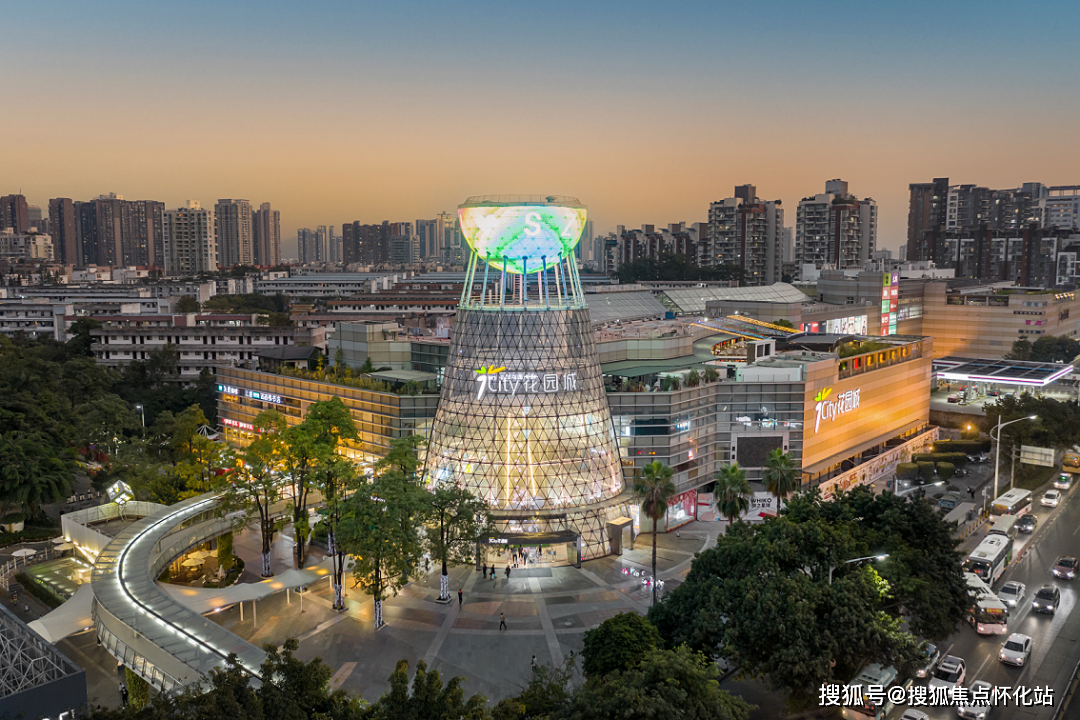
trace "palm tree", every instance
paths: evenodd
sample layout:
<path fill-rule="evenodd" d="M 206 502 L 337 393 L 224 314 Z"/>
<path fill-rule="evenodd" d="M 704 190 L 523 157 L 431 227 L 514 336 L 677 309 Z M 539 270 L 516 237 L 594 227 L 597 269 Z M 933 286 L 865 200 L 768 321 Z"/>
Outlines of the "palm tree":
<path fill-rule="evenodd" d="M 728 519 L 729 525 L 750 509 L 752 492 L 746 473 L 736 462 L 723 468 L 713 476 L 716 482 L 714 490 L 718 512 Z"/>
<path fill-rule="evenodd" d="M 642 477 L 635 481 L 633 491 L 636 498 L 639 502 L 641 512 L 652 521 L 652 600 L 655 605 L 657 591 L 656 544 L 657 524 L 665 515 L 669 504 L 676 494 L 676 489 L 671 479 L 675 471 L 657 460 L 644 467 Z"/>
<path fill-rule="evenodd" d="M 766 469 L 763 475 L 762 481 L 768 491 L 777 497 L 777 512 L 779 512 L 780 501 L 799 488 L 799 481 L 796 469 L 789 454 L 784 452 L 779 447 L 768 453 L 765 465 Z"/>

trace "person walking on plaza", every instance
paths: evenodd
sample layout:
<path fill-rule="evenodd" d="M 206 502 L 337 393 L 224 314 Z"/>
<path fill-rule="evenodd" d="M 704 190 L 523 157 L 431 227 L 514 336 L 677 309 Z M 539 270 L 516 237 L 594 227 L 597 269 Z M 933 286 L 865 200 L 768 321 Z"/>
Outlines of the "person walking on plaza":
<path fill-rule="evenodd" d="M 505 571 L 506 579 L 508 580 L 510 576 L 511 568 L 509 564 L 506 567 Z"/>
<path fill-rule="evenodd" d="M 126 687 L 123 683 L 119 683 L 119 689 L 122 705 L 126 707 L 128 704 L 128 691 Z"/>
<path fill-rule="evenodd" d="M 500 620 L 499 631 L 507 629 L 504 613 L 500 612 Z"/>
<path fill-rule="evenodd" d="M 532 658 L 531 662 L 531 666 L 534 672 L 537 668 L 537 660 L 535 655 L 533 655 Z"/>
<path fill-rule="evenodd" d="M 463 601 L 463 593 L 461 589 L 459 589 L 458 593 L 459 605 L 459 609 L 462 605 Z"/>
<path fill-rule="evenodd" d="M 483 576 L 485 580 L 487 579 L 487 575 L 488 569 L 486 563 L 483 566 Z"/>

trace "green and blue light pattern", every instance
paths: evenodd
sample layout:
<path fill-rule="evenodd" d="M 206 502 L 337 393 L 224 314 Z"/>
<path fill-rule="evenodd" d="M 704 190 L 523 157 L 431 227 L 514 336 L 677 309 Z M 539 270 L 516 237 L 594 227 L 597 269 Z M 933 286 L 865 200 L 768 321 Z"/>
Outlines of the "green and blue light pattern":
<path fill-rule="evenodd" d="M 532 273 L 555 266 L 560 258 L 569 256 L 579 241 L 587 216 L 586 208 L 545 205 L 516 205 L 512 206 L 474 206 L 462 207 L 458 210 L 461 229 L 468 243 L 481 259 L 487 260 L 491 267 L 514 274 Z"/>

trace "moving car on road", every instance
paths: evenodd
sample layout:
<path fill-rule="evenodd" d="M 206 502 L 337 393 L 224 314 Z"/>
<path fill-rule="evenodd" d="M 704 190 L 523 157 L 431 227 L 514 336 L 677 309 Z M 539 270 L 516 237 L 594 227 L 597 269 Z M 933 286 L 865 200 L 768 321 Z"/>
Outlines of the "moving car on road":
<path fill-rule="evenodd" d="M 1047 491 L 1043 496 L 1041 500 L 1041 505 L 1049 507 L 1057 507 L 1059 504 L 1061 499 L 1061 495 L 1060 491 L 1051 489 Z"/>
<path fill-rule="evenodd" d="M 1058 579 L 1065 579 L 1070 580 L 1074 579 L 1076 573 L 1078 561 L 1075 557 L 1067 556 L 1059 558 L 1051 569 L 1052 575 Z"/>
<path fill-rule="evenodd" d="M 1026 586 L 1022 583 L 1015 581 L 1011 581 L 1004 584 L 999 590 L 997 594 L 999 599 L 1007 606 L 1011 608 L 1016 608 L 1023 600 L 1026 594 Z"/>
<path fill-rule="evenodd" d="M 929 682 L 929 687 L 954 688 L 962 684 L 966 676 L 966 664 L 964 660 L 956 656 L 948 655 L 941 662 L 934 672 Z"/>
<path fill-rule="evenodd" d="M 1060 603 L 1060 592 L 1057 587 L 1050 585 L 1045 585 L 1035 592 L 1032 605 L 1032 610 L 1036 612 L 1053 614 Z"/>
<path fill-rule="evenodd" d="M 916 670 L 916 677 L 922 679 L 927 677 L 934 671 L 941 659 L 941 653 L 935 644 L 928 642 L 924 642 L 922 648 L 925 654 L 926 658 L 925 664 L 920 667 Z"/>
<path fill-rule="evenodd" d="M 1061 473 L 1054 483 L 1054 488 L 1062 490 L 1068 490 L 1071 488 L 1072 480 L 1072 475 L 1065 473 Z"/>
<path fill-rule="evenodd" d="M 925 713 L 914 709 L 908 709 L 903 714 L 899 720 L 929 720 L 929 716 Z"/>
<path fill-rule="evenodd" d="M 1032 637 L 1019 633 L 1012 633 L 1002 646 L 999 656 L 1001 662 L 1017 666 L 1023 666 L 1029 659 L 1032 647 Z"/>
<path fill-rule="evenodd" d="M 990 699 L 994 688 L 990 683 L 983 681 L 974 681 L 968 689 L 966 702 L 957 707 L 958 716 L 962 718 L 972 718 L 976 720 L 985 720 L 990 710 Z"/>
<path fill-rule="evenodd" d="M 1038 521 L 1035 515 L 1029 513 L 1020 517 L 1017 523 L 1016 528 L 1019 533 L 1029 534 L 1033 533 L 1037 526 Z"/>

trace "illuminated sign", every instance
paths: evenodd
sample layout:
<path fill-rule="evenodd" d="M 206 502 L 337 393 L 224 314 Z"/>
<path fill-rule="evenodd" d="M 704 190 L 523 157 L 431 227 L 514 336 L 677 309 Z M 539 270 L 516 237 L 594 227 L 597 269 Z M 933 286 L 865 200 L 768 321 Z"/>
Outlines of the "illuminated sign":
<path fill-rule="evenodd" d="M 239 388 L 231 386 L 218 384 L 217 387 L 218 392 L 221 393 L 233 395 L 237 395 L 238 396 L 242 394 Z"/>
<path fill-rule="evenodd" d="M 861 388 L 846 391 L 837 395 L 834 399 L 828 399 L 832 392 L 832 388 L 826 388 L 815 395 L 815 434 L 819 429 L 822 419 L 833 421 L 843 415 L 858 410 L 860 403 L 860 394 Z"/>
<path fill-rule="evenodd" d="M 555 266 L 561 258 L 569 257 L 578 243 L 586 221 L 587 212 L 586 208 L 539 204 L 501 205 L 482 205 L 462 206 L 458 211 L 461 229 L 470 247 L 494 268 L 503 269 L 513 274 L 531 273 Z"/>
<path fill-rule="evenodd" d="M 476 370 L 477 392 L 477 400 L 481 399 L 486 394 L 501 394 L 514 396 L 520 392 L 525 394 L 552 393 L 577 390 L 577 373 L 550 373 L 542 374 L 527 372 L 506 372 L 506 367 L 496 367 L 492 365 Z"/>
<path fill-rule="evenodd" d="M 247 423 L 227 418 L 223 418 L 221 421 L 223 425 L 233 427 L 252 432 L 256 432 L 256 430 L 252 424 Z"/>
<path fill-rule="evenodd" d="M 276 404 L 282 404 L 283 401 L 280 395 L 268 393 L 264 393 L 257 391 L 249 390 L 247 393 L 248 397 L 253 399 Z"/>
<path fill-rule="evenodd" d="M 488 538 L 488 544 L 508 544 L 508 538 Z"/>

